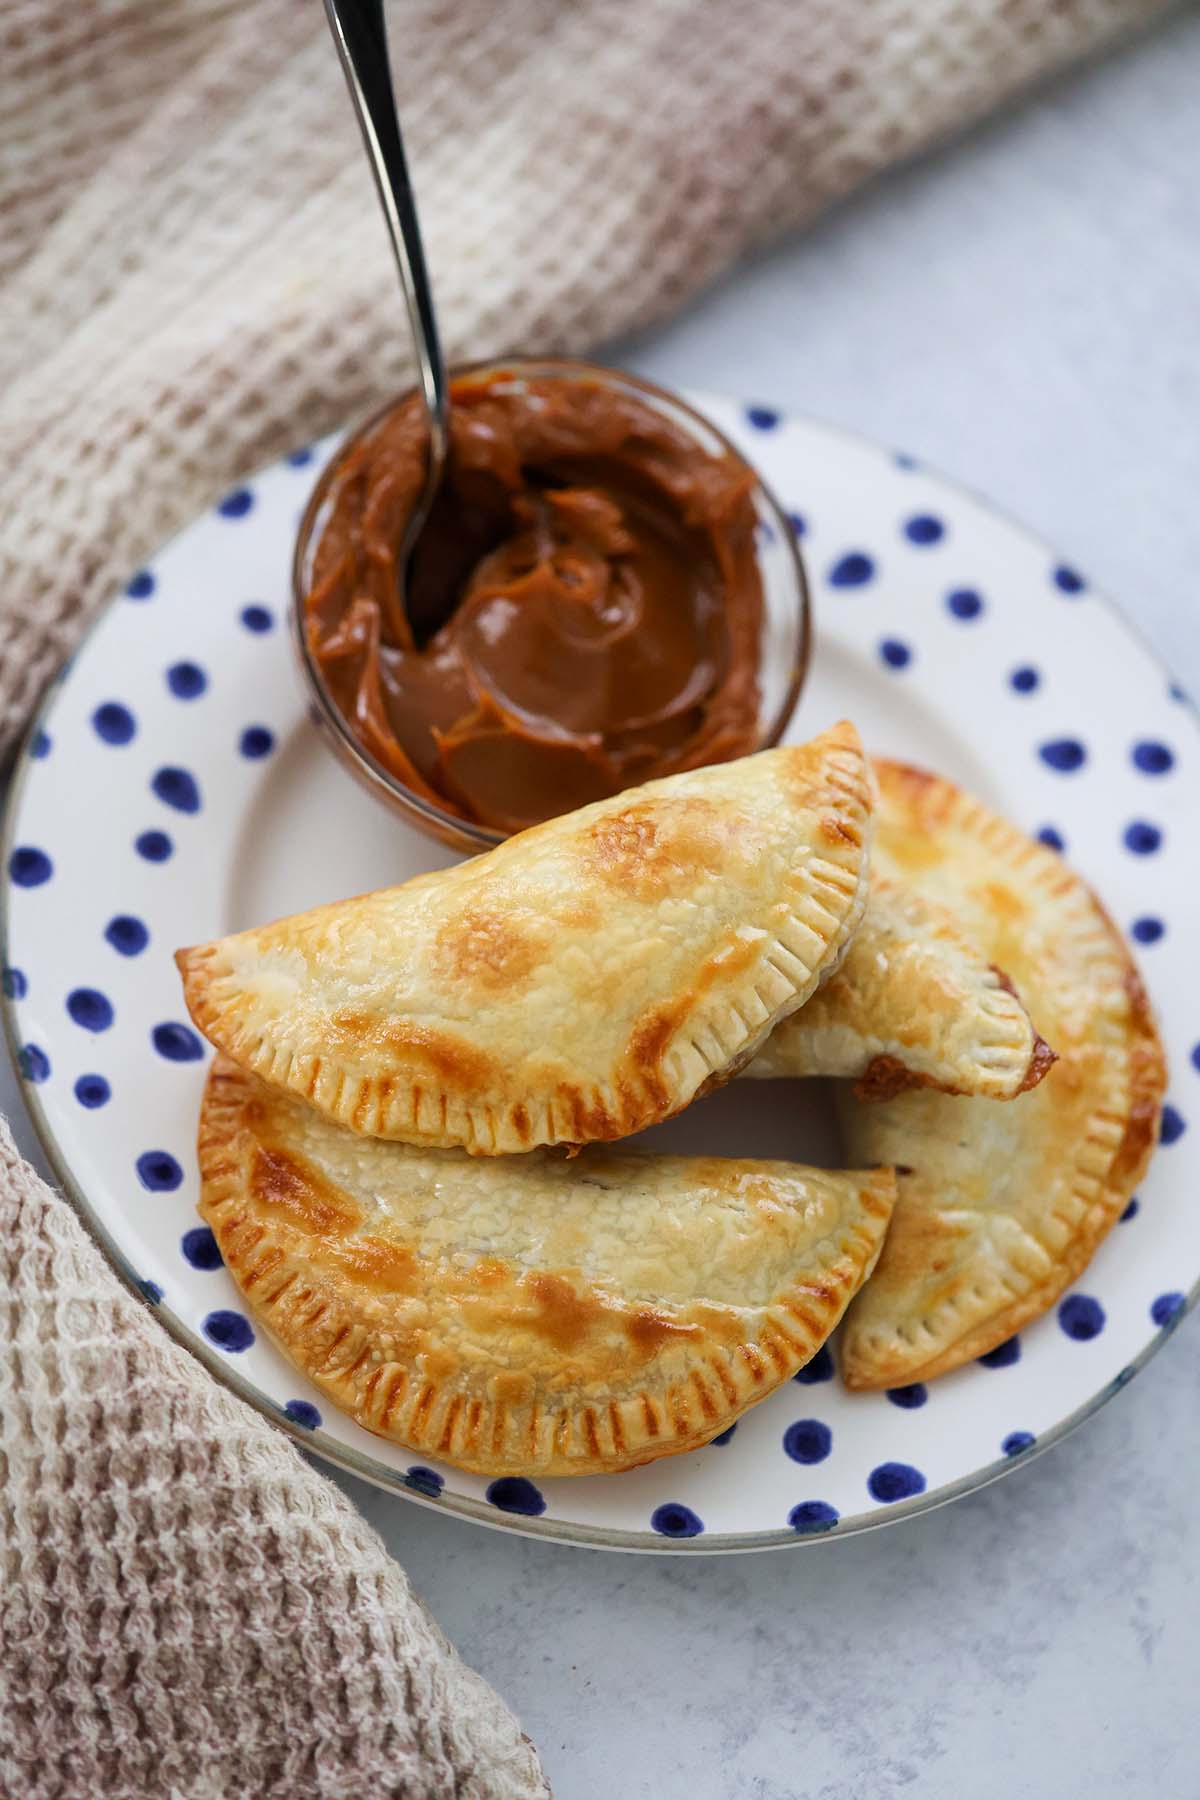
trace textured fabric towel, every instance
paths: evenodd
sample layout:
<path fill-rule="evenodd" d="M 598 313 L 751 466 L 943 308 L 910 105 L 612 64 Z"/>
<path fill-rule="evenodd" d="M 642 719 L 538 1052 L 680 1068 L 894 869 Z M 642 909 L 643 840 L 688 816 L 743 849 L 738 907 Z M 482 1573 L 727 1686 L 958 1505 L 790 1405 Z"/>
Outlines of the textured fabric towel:
<path fill-rule="evenodd" d="M 0 12 L 0 748 L 9 746 L 82 625 L 151 550 L 240 474 L 375 404 L 408 373 L 402 312 L 354 125 L 317 0 L 7 0 Z M 546 1792 L 535 1755 L 500 1700 L 446 1646 L 375 1535 L 283 1437 L 211 1380 L 115 1281 L 69 1209 L 21 1163 L 6 1135 L 0 1141 L 0 1793 L 35 1800 L 391 1795 L 513 1800 Z M 754 242 L 803 222 L 876 171 L 975 119 L 1024 85 L 1165 11 L 1163 0 L 442 0 L 407 0 L 390 11 L 403 114 L 451 354 L 576 350 L 667 313 Z"/>

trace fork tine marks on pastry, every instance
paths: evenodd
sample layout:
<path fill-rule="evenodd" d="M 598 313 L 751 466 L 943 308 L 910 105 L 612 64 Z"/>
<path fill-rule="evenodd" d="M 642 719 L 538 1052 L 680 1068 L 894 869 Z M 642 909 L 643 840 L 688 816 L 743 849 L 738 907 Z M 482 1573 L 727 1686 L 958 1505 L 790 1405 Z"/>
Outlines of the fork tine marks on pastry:
<path fill-rule="evenodd" d="M 1092 892 L 1058 858 L 948 783 L 897 763 L 881 763 L 877 855 L 882 873 L 903 877 L 959 913 L 975 941 L 1010 971 L 1059 1054 L 1040 1086 L 1003 1106 L 922 1091 L 869 1107 L 846 1100 L 845 1125 L 850 1154 L 905 1164 L 895 1218 L 876 1276 L 852 1310 L 843 1334 L 841 1371 L 852 1388 L 895 1386 L 943 1373 L 993 1349 L 1051 1306 L 1086 1264 L 1132 1194 L 1152 1153 L 1166 1077 L 1162 1045 L 1127 947 Z M 919 867 L 912 866 L 911 846 L 920 845 Z"/>
<path fill-rule="evenodd" d="M 665 1119 L 751 1058 L 775 1022 L 807 1000 L 857 928 L 866 898 L 874 785 L 855 730 L 844 722 L 813 742 L 667 778 L 525 831 L 479 859 L 178 954 L 188 1008 L 200 1029 L 236 1062 L 362 1134 L 494 1155 L 545 1145 L 620 1138 Z"/>
<path fill-rule="evenodd" d="M 360 1139 L 219 1057 L 209 1076 L 200 1126 L 201 1207 L 230 1272 L 262 1325 L 311 1380 L 366 1428 L 462 1467 L 490 1474 L 576 1475 L 621 1469 L 701 1446 L 803 1366 L 822 1345 L 878 1256 L 896 1192 L 892 1170 L 832 1173 L 779 1162 L 628 1155 L 592 1148 L 573 1161 L 545 1150 L 501 1160 Z"/>
<path fill-rule="evenodd" d="M 883 1100 L 910 1087 L 932 1087 L 950 1093 L 1009 1100 L 1039 1084 L 1054 1061 L 1054 1053 L 1036 1030 L 1012 982 L 972 943 L 949 909 L 899 881 L 874 880 L 862 922 L 838 968 L 803 1007 L 778 1024 L 744 1074 L 754 1077 L 823 1076 L 854 1080 L 859 1098 Z"/>

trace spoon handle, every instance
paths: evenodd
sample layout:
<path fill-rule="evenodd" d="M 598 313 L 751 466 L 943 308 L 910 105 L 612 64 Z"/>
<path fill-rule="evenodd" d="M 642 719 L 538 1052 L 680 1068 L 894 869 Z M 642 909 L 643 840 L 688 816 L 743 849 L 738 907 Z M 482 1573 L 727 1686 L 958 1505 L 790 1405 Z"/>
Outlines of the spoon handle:
<path fill-rule="evenodd" d="M 435 484 L 447 452 L 449 403 L 448 382 L 415 201 L 404 152 L 388 57 L 383 0 L 325 0 L 325 9 L 352 98 L 402 282 L 417 354 L 430 431 L 429 478 Z"/>

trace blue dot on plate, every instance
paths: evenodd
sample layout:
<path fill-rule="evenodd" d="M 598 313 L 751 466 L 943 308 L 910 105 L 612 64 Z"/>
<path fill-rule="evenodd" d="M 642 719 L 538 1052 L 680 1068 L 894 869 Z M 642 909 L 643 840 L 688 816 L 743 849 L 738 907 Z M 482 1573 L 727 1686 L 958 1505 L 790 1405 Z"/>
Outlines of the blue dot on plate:
<path fill-rule="evenodd" d="M 976 1359 L 982 1366 L 992 1369 L 1008 1368 L 1014 1365 L 1020 1360 L 1021 1348 L 1019 1336 L 1012 1336 Z"/>
<path fill-rule="evenodd" d="M 1036 834 L 1038 841 L 1047 847 L 1061 854 L 1066 850 L 1065 838 L 1057 828 L 1052 826 L 1042 826 Z"/>
<path fill-rule="evenodd" d="M 139 856 L 152 863 L 165 862 L 173 853 L 173 845 L 169 835 L 160 830 L 152 829 L 141 833 L 135 841 L 135 848 Z"/>
<path fill-rule="evenodd" d="M 1150 775 L 1163 775 L 1173 768 L 1175 759 L 1174 754 L 1168 746 L 1158 740 L 1141 740 L 1134 745 L 1131 752 L 1131 758 L 1135 767 L 1143 773 Z"/>
<path fill-rule="evenodd" d="M 755 429 L 766 431 L 775 429 L 779 425 L 780 415 L 775 409 L 762 406 L 749 406 L 746 410 L 746 418 Z"/>
<path fill-rule="evenodd" d="M 170 666 L 166 673 L 167 686 L 175 697 L 185 700 L 195 699 L 204 693 L 208 684 L 208 677 L 200 666 L 191 661 L 181 661 Z"/>
<path fill-rule="evenodd" d="M 710 1440 L 711 1445 L 721 1447 L 726 1445 L 732 1440 L 737 1428 L 736 1422 Z"/>
<path fill-rule="evenodd" d="M 963 622 L 969 622 L 978 618 L 983 610 L 983 600 L 979 593 L 972 589 L 953 590 L 947 597 L 947 607 L 952 616 Z"/>
<path fill-rule="evenodd" d="M 835 1372 L 833 1357 L 828 1345 L 823 1345 L 808 1363 L 796 1373 L 794 1380 L 803 1385 L 811 1385 L 831 1380 Z"/>
<path fill-rule="evenodd" d="M 1163 1106 L 1160 1127 L 1160 1143 L 1165 1146 L 1173 1145 L 1183 1135 L 1186 1128 L 1186 1122 L 1176 1107 L 1168 1103 Z"/>
<path fill-rule="evenodd" d="M 1150 1315 L 1154 1324 L 1161 1328 L 1166 1326 L 1183 1314 L 1186 1304 L 1186 1297 L 1182 1292 L 1171 1291 L 1159 1295 L 1153 1302 L 1150 1308 Z"/>
<path fill-rule="evenodd" d="M 312 461 L 314 453 L 312 447 L 304 446 L 289 452 L 286 458 L 288 465 L 294 467 L 304 467 Z"/>
<path fill-rule="evenodd" d="M 912 659 L 912 652 L 909 646 L 901 640 L 890 638 L 881 640 L 879 647 L 879 655 L 886 666 L 896 670 L 906 668 Z"/>
<path fill-rule="evenodd" d="M 668 1502 L 656 1507 L 651 1516 L 650 1523 L 653 1530 L 661 1535 L 674 1538 L 690 1538 L 700 1535 L 704 1529 L 703 1522 L 695 1512 L 680 1502 Z"/>
<path fill-rule="evenodd" d="M 0 982 L 4 994 L 7 998 L 15 1000 L 23 999 L 28 991 L 28 981 L 22 970 L 14 966 L 8 966 L 3 971 Z"/>
<path fill-rule="evenodd" d="M 52 741 L 48 733 L 43 729 L 39 728 L 34 735 L 29 746 L 29 753 L 31 757 L 40 760 L 49 755 L 52 745 Z"/>
<path fill-rule="evenodd" d="M 181 813 L 194 814 L 200 810 L 201 804 L 200 790 L 194 776 L 180 767 L 166 766 L 156 772 L 150 784 L 155 795 L 166 804 Z"/>
<path fill-rule="evenodd" d="M 860 586 L 870 581 L 875 573 L 875 565 L 871 557 L 862 552 L 853 551 L 843 555 L 830 568 L 827 578 L 830 586 L 843 588 Z"/>
<path fill-rule="evenodd" d="M 1154 824 L 1143 820 L 1135 820 L 1126 827 L 1123 838 L 1126 848 L 1136 855 L 1148 855 L 1157 852 L 1161 845 L 1163 836 L 1161 828 Z"/>
<path fill-rule="evenodd" d="M 1075 1294 L 1064 1299 L 1058 1309 L 1058 1321 L 1065 1334 L 1076 1341 L 1088 1341 L 1100 1334 L 1105 1324 L 1105 1313 L 1099 1302 L 1090 1296 Z"/>
<path fill-rule="evenodd" d="M 436 1498 L 441 1495 L 444 1485 L 443 1477 L 435 1471 L 422 1465 L 413 1465 L 408 1468 L 404 1478 L 407 1486 L 428 1498 Z"/>
<path fill-rule="evenodd" d="M 1040 676 L 1038 670 L 1031 665 L 1021 665 L 1012 671 L 1010 678 L 1010 684 L 1016 692 L 1023 695 L 1028 694 L 1036 690 L 1040 682 Z"/>
<path fill-rule="evenodd" d="M 1039 747 L 1039 755 L 1046 765 L 1058 772 L 1069 773 L 1076 771 L 1085 763 L 1087 754 L 1084 745 L 1077 739 L 1064 738 L 1046 742 Z"/>
<path fill-rule="evenodd" d="M 1034 1434 L 1024 1430 L 1017 1430 L 1009 1433 L 1003 1440 L 1001 1447 L 1003 1454 L 1009 1457 L 1016 1456 L 1033 1445 L 1035 1441 Z"/>
<path fill-rule="evenodd" d="M 803 515 L 794 511 L 788 514 L 789 521 L 793 534 L 799 539 L 807 533 L 807 522 Z"/>
<path fill-rule="evenodd" d="M 73 1021 L 82 1028 L 94 1033 L 106 1031 L 112 1026 L 115 1016 L 113 1006 L 106 996 L 97 989 L 82 987 L 71 990 L 66 999 L 66 1010 Z"/>
<path fill-rule="evenodd" d="M 154 1027 L 151 1036 L 153 1046 L 157 1053 L 167 1060 L 180 1063 L 200 1060 L 204 1053 L 203 1046 L 197 1034 L 189 1026 L 174 1022 L 164 1022 Z"/>
<path fill-rule="evenodd" d="M 503 1476 L 491 1482 L 486 1491 L 486 1498 L 499 1509 L 511 1513 L 534 1517 L 543 1513 L 546 1508 L 546 1501 L 537 1487 L 526 1478 L 518 1476 Z"/>
<path fill-rule="evenodd" d="M 825 1501 L 810 1500 L 801 1502 L 791 1508 L 788 1514 L 788 1524 L 799 1534 L 818 1534 L 829 1530 L 838 1523 L 839 1515 L 837 1509 Z"/>
<path fill-rule="evenodd" d="M 1157 942 L 1164 936 L 1165 927 L 1161 920 L 1152 916 L 1143 916 L 1135 920 L 1131 927 L 1131 934 L 1138 943 L 1148 946 Z"/>
<path fill-rule="evenodd" d="M 105 742 L 114 746 L 124 746 L 132 740 L 136 733 L 136 722 L 129 708 L 117 701 L 107 701 L 98 706 L 92 714 L 92 725 L 97 735 Z"/>
<path fill-rule="evenodd" d="M 920 466 L 917 458 L 908 452 L 896 451 L 893 455 L 893 461 L 896 467 L 908 471 L 916 470 Z"/>
<path fill-rule="evenodd" d="M 823 1461 L 830 1453 L 832 1445 L 832 1433 L 827 1424 L 815 1419 L 807 1419 L 793 1422 L 786 1430 L 783 1437 L 783 1449 L 791 1459 L 804 1464 L 813 1464 Z"/>
<path fill-rule="evenodd" d="M 141 601 L 149 598 L 155 590 L 156 582 L 154 575 L 148 570 L 143 569 L 134 574 L 126 588 L 126 594 L 131 599 Z"/>
<path fill-rule="evenodd" d="M 144 951 L 148 944 L 150 935 L 147 926 L 138 918 L 131 915 L 116 915 L 109 922 L 104 931 L 104 937 L 111 947 L 124 957 L 133 957 Z"/>
<path fill-rule="evenodd" d="M 200 1226 L 188 1230 L 181 1236 L 180 1247 L 185 1260 L 195 1269 L 208 1272 L 216 1270 L 223 1266 L 223 1259 L 214 1235 L 208 1227 Z"/>
<path fill-rule="evenodd" d="M 945 526 L 939 518 L 930 514 L 919 514 L 908 519 L 903 526 L 904 534 L 912 544 L 924 547 L 939 542 L 945 534 Z"/>
<path fill-rule="evenodd" d="M 17 846 L 10 855 L 9 864 L 10 878 L 17 886 L 34 887 L 44 884 L 52 877 L 53 865 L 49 856 L 41 849 L 30 846 Z"/>
<path fill-rule="evenodd" d="M 889 1504 L 918 1495 L 924 1491 L 926 1486 L 925 1476 L 916 1468 L 906 1463 L 889 1461 L 879 1465 L 872 1470 L 868 1478 L 867 1485 L 871 1497 L 881 1503 Z"/>
<path fill-rule="evenodd" d="M 238 1353 L 249 1349 L 255 1341 L 255 1335 L 249 1321 L 241 1313 L 228 1309 L 218 1309 L 209 1313 L 202 1322 L 202 1331 L 209 1341 L 224 1351 Z"/>
<path fill-rule="evenodd" d="M 159 1304 L 163 1298 L 163 1289 L 156 1283 L 149 1280 L 138 1280 L 137 1285 L 142 1295 L 153 1305 Z"/>
<path fill-rule="evenodd" d="M 1052 579 L 1060 591 L 1066 594 L 1075 595 L 1083 591 L 1086 586 L 1085 580 L 1079 573 L 1069 566 L 1060 564 L 1053 570 Z"/>
<path fill-rule="evenodd" d="M 1137 1197 L 1132 1197 L 1120 1215 L 1118 1222 L 1125 1223 L 1136 1217 L 1140 1209 L 1140 1204 Z"/>
<path fill-rule="evenodd" d="M 268 608 L 260 604 L 249 604 L 242 609 L 240 616 L 243 626 L 249 631 L 256 634 L 264 634 L 272 630 L 274 623 L 273 615 Z"/>
<path fill-rule="evenodd" d="M 94 1110 L 106 1104 L 111 1097 L 111 1086 L 105 1077 L 96 1073 L 88 1073 L 78 1077 L 74 1085 L 74 1093 L 78 1103 L 90 1110 Z"/>
<path fill-rule="evenodd" d="M 888 1400 L 898 1407 L 908 1410 L 916 1409 L 924 1405 L 928 1398 L 928 1390 L 924 1383 L 915 1382 L 886 1390 Z"/>
<path fill-rule="evenodd" d="M 34 1043 L 26 1043 L 18 1053 L 18 1063 L 21 1075 L 28 1081 L 35 1084 L 44 1083 L 52 1071 L 49 1059 L 44 1051 Z"/>
<path fill-rule="evenodd" d="M 157 1149 L 144 1152 L 138 1156 L 136 1163 L 137 1174 L 142 1185 L 149 1191 L 162 1192 L 173 1191 L 179 1188 L 183 1179 L 183 1171 L 178 1161 L 168 1152 Z"/>
<path fill-rule="evenodd" d="M 270 754 L 274 747 L 275 741 L 274 735 L 270 729 L 261 725 L 248 726 L 242 733 L 239 743 L 240 753 L 248 759 L 261 759 Z"/>
<path fill-rule="evenodd" d="M 292 1422 L 308 1430 L 315 1430 L 321 1427 L 322 1421 L 319 1409 L 309 1401 L 297 1399 L 287 1401 L 283 1409 L 284 1416 Z"/>
<path fill-rule="evenodd" d="M 1192 1049 L 1190 1059 L 1194 1068 L 1200 1073 L 1200 1041 Z M 13 971 L 14 975 L 20 971 Z"/>
<path fill-rule="evenodd" d="M 248 514 L 254 503 L 252 491 L 244 486 L 231 491 L 218 503 L 217 510 L 222 517 L 229 519 L 239 519 Z"/>

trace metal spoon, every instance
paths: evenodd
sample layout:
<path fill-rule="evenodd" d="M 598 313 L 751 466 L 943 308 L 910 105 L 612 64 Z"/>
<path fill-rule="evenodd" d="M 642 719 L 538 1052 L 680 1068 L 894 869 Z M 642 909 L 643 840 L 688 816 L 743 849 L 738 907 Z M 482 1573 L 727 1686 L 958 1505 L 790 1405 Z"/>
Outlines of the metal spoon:
<path fill-rule="evenodd" d="M 383 0 L 325 0 L 325 10 L 356 112 L 402 284 L 417 356 L 428 425 L 428 453 L 424 488 L 407 523 L 397 557 L 398 587 L 393 627 L 399 643 L 409 646 L 416 636 L 408 601 L 408 578 L 413 552 L 441 484 L 448 453 L 450 400 L 448 382 L 415 201 L 404 152 L 388 57 Z"/>

